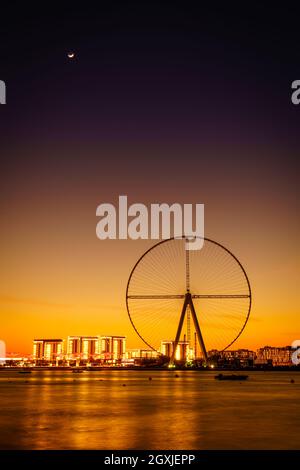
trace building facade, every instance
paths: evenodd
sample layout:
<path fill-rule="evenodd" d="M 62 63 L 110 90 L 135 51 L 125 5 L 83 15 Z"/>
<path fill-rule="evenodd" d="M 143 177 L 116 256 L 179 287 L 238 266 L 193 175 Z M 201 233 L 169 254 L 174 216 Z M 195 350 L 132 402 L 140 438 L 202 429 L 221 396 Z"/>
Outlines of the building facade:
<path fill-rule="evenodd" d="M 180 361 L 185 361 L 190 359 L 194 359 L 193 358 L 192 356 L 191 358 L 192 352 L 189 347 L 189 342 L 187 341 L 179 341 L 176 349 L 175 356 L 175 360 Z M 174 341 L 166 340 L 168 341 L 162 341 L 161 344 L 161 354 L 164 356 L 171 358 L 173 351 L 174 345 Z"/>
<path fill-rule="evenodd" d="M 113 363 L 122 361 L 125 357 L 126 347 L 126 336 L 100 336 L 100 355 L 101 361 L 108 362 L 113 362 Z"/>
<path fill-rule="evenodd" d="M 100 336 L 68 336 L 67 341 L 67 352 L 66 359 L 69 361 L 84 361 L 88 362 L 96 360 L 100 358 Z"/>
<path fill-rule="evenodd" d="M 33 361 L 37 364 L 41 364 L 58 365 L 58 363 L 64 359 L 64 339 L 34 339 L 33 344 Z"/>
<path fill-rule="evenodd" d="M 125 358 L 130 360 L 131 359 L 155 359 L 159 357 L 159 353 L 157 351 L 150 349 L 127 349 L 126 351 Z"/>
<path fill-rule="evenodd" d="M 260 365 L 269 364 L 273 366 L 292 366 L 292 355 L 294 350 L 291 346 L 281 347 L 276 347 L 266 346 L 257 350 L 257 356 L 255 362 L 256 365 Z"/>
<path fill-rule="evenodd" d="M 246 367 L 251 367 L 253 366 L 256 355 L 255 351 L 250 350 L 246 349 L 240 349 L 236 350 L 228 350 L 222 351 L 214 350 L 208 351 L 208 355 L 210 359 L 215 365 L 220 366 Z"/>

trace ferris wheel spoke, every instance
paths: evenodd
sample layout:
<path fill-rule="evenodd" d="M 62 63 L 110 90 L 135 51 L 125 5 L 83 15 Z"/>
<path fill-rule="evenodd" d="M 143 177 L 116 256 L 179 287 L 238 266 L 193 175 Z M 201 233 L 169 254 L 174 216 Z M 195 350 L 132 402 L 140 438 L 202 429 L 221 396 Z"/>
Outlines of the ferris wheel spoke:
<path fill-rule="evenodd" d="M 197 299 L 235 299 L 250 298 L 250 295 L 248 294 L 209 294 L 205 295 L 199 294 L 192 294 L 192 298 Z"/>
<path fill-rule="evenodd" d="M 237 299 L 250 298 L 250 295 L 246 294 L 192 294 L 192 298 L 197 299 Z M 184 299 L 185 295 L 183 294 L 181 295 L 128 295 L 127 298 L 130 299 L 138 300 L 149 299 L 149 300 L 154 299 L 160 300 L 161 299 Z"/>
<path fill-rule="evenodd" d="M 132 299 L 137 300 L 142 299 L 140 300 L 147 299 L 158 299 L 156 300 L 163 299 L 184 299 L 185 297 L 185 295 L 129 295 L 128 294 L 127 299 Z"/>

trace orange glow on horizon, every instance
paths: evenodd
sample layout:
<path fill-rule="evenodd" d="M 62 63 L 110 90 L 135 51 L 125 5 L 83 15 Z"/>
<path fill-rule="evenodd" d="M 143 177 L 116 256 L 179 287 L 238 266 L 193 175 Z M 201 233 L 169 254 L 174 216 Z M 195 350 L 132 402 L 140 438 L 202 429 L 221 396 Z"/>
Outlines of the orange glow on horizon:
<path fill-rule="evenodd" d="M 128 194 L 129 202 L 156 202 L 205 203 L 205 236 L 217 241 L 229 248 L 240 260 L 248 273 L 253 293 L 253 304 L 248 326 L 233 347 L 255 349 L 267 345 L 287 346 L 300 337 L 299 302 L 298 287 L 299 283 L 298 222 L 294 216 L 289 195 L 276 193 L 277 181 L 270 182 L 267 194 L 263 182 L 253 188 L 253 181 L 236 179 L 235 175 L 225 181 L 220 177 L 217 185 L 204 174 L 197 177 L 197 185 L 186 185 L 183 191 L 179 190 L 176 180 L 157 186 L 157 172 L 146 174 L 138 180 L 125 173 L 123 183 L 120 176 L 110 175 L 99 184 L 99 177 L 83 167 L 83 175 L 74 175 L 74 180 L 50 180 L 47 171 L 38 178 L 28 174 L 28 180 L 23 180 L 23 175 L 15 175 L 14 185 L 20 185 L 18 198 L 8 184 L 4 190 L 6 197 L 2 202 L 1 215 L 7 222 L 2 231 L 2 268 L 0 276 L 0 291 L 1 339 L 6 342 L 8 352 L 32 353 L 32 340 L 36 337 L 57 337 L 65 338 L 69 335 L 126 335 L 128 348 L 145 347 L 134 331 L 127 316 L 125 301 L 126 284 L 132 267 L 144 251 L 157 242 L 153 241 L 112 240 L 102 241 L 96 238 L 96 207 L 101 202 L 116 202 L 119 194 Z M 81 183 L 85 176 L 88 183 Z"/>

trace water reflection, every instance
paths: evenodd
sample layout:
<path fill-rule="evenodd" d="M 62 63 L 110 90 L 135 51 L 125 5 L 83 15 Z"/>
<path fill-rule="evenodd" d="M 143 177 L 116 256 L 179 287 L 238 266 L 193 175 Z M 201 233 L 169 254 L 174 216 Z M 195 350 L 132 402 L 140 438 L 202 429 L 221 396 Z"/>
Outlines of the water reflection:
<path fill-rule="evenodd" d="M 245 383 L 219 382 L 214 380 L 214 374 L 209 372 L 179 372 L 177 377 L 171 371 L 112 371 L 86 372 L 75 377 L 73 373 L 58 371 L 35 371 L 28 377 L 21 376 L 14 372 L 0 371 L 0 396 L 1 400 L 0 421 L 0 449 L 171 449 L 296 449 L 300 447 L 300 437 L 298 430 L 300 374 L 286 372 L 250 373 L 250 380 Z M 291 378 L 295 380 L 294 384 L 289 383 Z"/>

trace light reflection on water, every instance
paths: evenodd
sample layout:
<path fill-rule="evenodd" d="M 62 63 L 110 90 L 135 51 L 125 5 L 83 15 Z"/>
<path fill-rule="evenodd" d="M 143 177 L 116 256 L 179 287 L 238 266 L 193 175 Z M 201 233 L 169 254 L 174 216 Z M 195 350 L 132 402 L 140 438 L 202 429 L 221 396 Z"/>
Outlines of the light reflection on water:
<path fill-rule="evenodd" d="M 91 371 L 76 375 L 68 371 L 35 371 L 27 376 L 10 371 L 0 371 L 0 449 L 242 449 L 300 449 L 299 417 L 300 374 L 287 372 L 251 372 L 247 383 L 215 381 L 213 372 L 178 371 L 178 379 L 172 371 L 110 371 Z M 296 383 L 291 383 L 292 377 Z"/>

